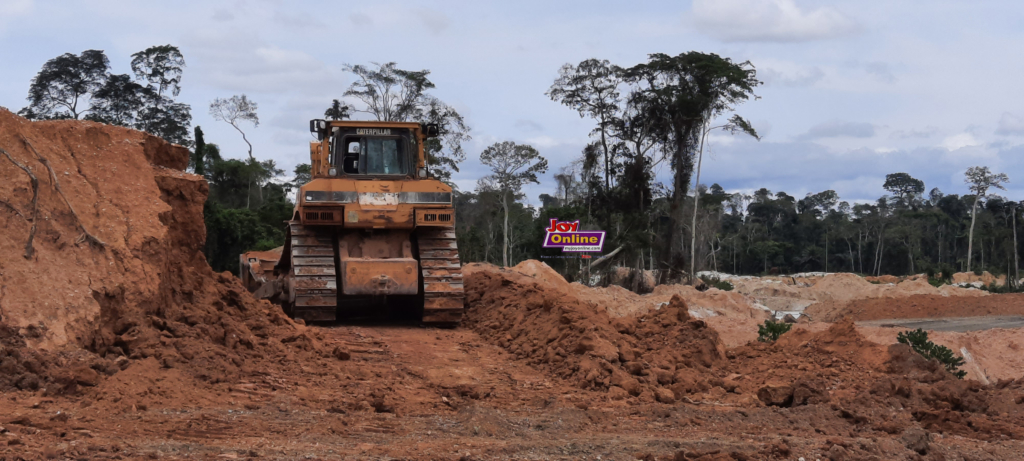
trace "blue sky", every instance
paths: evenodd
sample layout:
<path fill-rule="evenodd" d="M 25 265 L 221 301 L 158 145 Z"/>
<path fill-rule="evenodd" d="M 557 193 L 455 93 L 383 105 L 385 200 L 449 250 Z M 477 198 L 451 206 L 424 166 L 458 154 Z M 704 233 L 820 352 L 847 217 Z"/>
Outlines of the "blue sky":
<path fill-rule="evenodd" d="M 761 0 L 606 2 L 515 2 L 291 1 L 259 0 L 171 2 L 0 0 L 0 105 L 16 111 L 24 106 L 29 82 L 45 61 L 65 52 L 105 49 L 115 73 L 129 73 L 130 54 L 150 46 L 170 43 L 180 47 L 187 62 L 179 100 L 192 106 L 194 120 L 228 157 L 245 157 L 245 144 L 232 128 L 209 117 L 207 107 L 214 98 L 244 93 L 259 103 L 260 127 L 247 130 L 258 158 L 272 158 L 287 170 L 308 159 L 308 119 L 320 117 L 332 98 L 340 98 L 352 79 L 341 70 L 343 63 L 394 62 L 405 69 L 430 69 L 436 96 L 459 109 L 473 129 L 468 158 L 454 178 L 461 188 L 469 191 L 486 171 L 477 160 L 479 152 L 493 142 L 509 140 L 534 144 L 553 166 L 541 184 L 527 188 L 528 199 L 536 205 L 540 193 L 553 191 L 552 173 L 578 156 L 594 124 L 544 96 L 560 66 L 596 56 L 626 67 L 643 61 L 649 53 L 711 52 L 754 64 L 764 85 L 756 90 L 760 98 L 736 108 L 764 134 L 762 141 L 714 135 L 701 182 L 747 192 L 763 187 L 797 196 L 834 188 L 844 200 L 872 200 L 881 195 L 885 173 L 904 171 L 947 193 L 966 193 L 962 172 L 971 165 L 985 165 L 1012 178 L 1006 196 L 1020 200 L 1024 182 L 1024 87 L 1018 82 L 1024 70 L 1024 7 L 1016 2 L 933 1 L 929 2 Z"/>

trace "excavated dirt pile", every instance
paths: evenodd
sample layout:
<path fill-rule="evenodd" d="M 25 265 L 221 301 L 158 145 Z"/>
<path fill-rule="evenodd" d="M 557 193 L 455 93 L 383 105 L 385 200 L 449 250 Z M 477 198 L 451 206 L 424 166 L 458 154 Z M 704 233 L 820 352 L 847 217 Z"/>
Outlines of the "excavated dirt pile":
<path fill-rule="evenodd" d="M 607 392 L 609 399 L 689 403 L 754 408 L 767 406 L 808 409 L 799 411 L 810 427 L 849 427 L 850 434 L 872 432 L 898 435 L 911 428 L 922 427 L 931 432 L 956 434 L 983 440 L 1024 439 L 1024 382 L 1011 380 L 985 386 L 973 381 L 957 380 L 934 361 L 928 362 L 904 345 L 883 346 L 864 339 L 850 319 L 834 324 L 824 331 L 812 332 L 800 324 L 773 344 L 754 342 L 732 349 L 724 349 L 716 332 L 702 321 L 689 317 L 684 299 L 676 295 L 667 306 L 636 317 L 611 318 L 602 308 L 569 290 L 540 281 L 515 270 L 503 270 L 489 265 L 469 265 L 464 273 L 470 306 L 468 326 L 529 364 L 563 377 L 581 388 Z"/>
<path fill-rule="evenodd" d="M 645 395 L 666 402 L 676 401 L 676 393 L 683 394 L 695 387 L 694 378 L 713 368 L 724 359 L 724 350 L 716 333 L 701 320 L 692 319 L 682 298 L 675 296 L 668 305 L 640 317 L 612 318 L 602 309 L 573 295 L 570 288 L 538 282 L 522 273 L 477 265 L 466 268 L 467 302 L 471 307 L 466 324 L 482 335 L 535 366 L 545 368 L 585 389 L 608 389 L 613 398 Z"/>
<path fill-rule="evenodd" d="M 163 368 L 183 368 L 196 378 L 210 382 L 235 379 L 253 360 L 280 360 L 319 349 L 317 338 L 283 315 L 279 308 L 252 298 L 233 275 L 213 273 L 201 252 L 206 237 L 202 211 L 209 187 L 201 177 L 185 173 L 189 151 L 138 131 L 89 122 L 69 121 L 30 122 L 0 108 L 0 220 L 0 308 L 3 342 L 0 387 L 64 389 L 81 385 L 90 386 L 142 359 L 154 360 Z"/>

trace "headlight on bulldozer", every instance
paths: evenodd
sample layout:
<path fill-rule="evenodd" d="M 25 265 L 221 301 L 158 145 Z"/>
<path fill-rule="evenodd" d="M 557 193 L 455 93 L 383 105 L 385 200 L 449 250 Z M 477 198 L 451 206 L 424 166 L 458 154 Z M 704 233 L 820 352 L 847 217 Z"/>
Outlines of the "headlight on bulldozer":
<path fill-rule="evenodd" d="M 337 176 L 337 169 L 333 167 L 328 169 L 328 174 L 331 176 Z"/>

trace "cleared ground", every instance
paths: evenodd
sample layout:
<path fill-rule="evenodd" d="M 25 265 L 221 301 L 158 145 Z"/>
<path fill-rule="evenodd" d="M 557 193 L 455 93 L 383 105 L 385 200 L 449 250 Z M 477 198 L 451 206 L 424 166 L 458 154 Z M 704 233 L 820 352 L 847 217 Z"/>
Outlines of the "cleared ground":
<path fill-rule="evenodd" d="M 997 328 L 1007 329 L 1024 327 L 1024 316 L 983 316 L 979 317 L 958 317 L 936 318 L 902 319 L 895 319 L 864 321 L 857 322 L 858 326 L 910 329 L 922 329 L 932 331 L 940 331 L 963 332 L 987 330 Z"/>

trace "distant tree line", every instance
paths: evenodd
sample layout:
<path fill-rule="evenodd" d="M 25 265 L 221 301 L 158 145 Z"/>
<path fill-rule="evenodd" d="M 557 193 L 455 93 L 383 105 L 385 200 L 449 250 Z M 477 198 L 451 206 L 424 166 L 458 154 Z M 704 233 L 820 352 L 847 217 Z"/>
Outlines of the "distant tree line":
<path fill-rule="evenodd" d="M 545 95 L 594 121 L 593 141 L 584 147 L 579 157 L 555 173 L 554 193 L 541 195 L 539 208 L 524 203 L 523 188 L 548 170 L 547 160 L 532 146 L 505 141 L 484 149 L 480 161 L 491 169 L 473 191 L 455 191 L 457 233 L 462 262 L 484 261 L 511 266 L 525 259 L 562 255 L 558 250 L 540 248 L 549 219 L 580 220 L 583 228 L 606 230 L 605 252 L 594 259 L 545 259 L 551 265 L 574 281 L 616 266 L 660 271 L 666 281 L 680 281 L 695 271 L 711 269 L 743 274 L 813 271 L 850 271 L 868 274 L 900 274 L 978 270 L 1017 274 L 1016 222 L 1022 205 L 991 193 L 1010 179 L 981 166 L 964 173 L 970 194 L 961 196 L 932 189 L 926 196 L 924 183 L 906 173 L 888 174 L 883 188 L 888 193 L 872 203 L 846 203 L 832 190 L 799 198 L 761 188 L 753 194 L 729 194 L 720 185 L 701 186 L 700 170 L 707 137 L 716 130 L 759 137 L 751 124 L 731 111 L 742 102 L 757 98 L 753 90 L 759 85 L 753 65 L 712 54 L 691 52 L 678 55 L 652 54 L 646 62 L 625 68 L 597 58 L 563 66 Z M 28 105 L 18 113 L 32 119 L 86 119 L 143 130 L 193 149 L 190 168 L 210 182 L 210 196 L 205 208 L 208 237 L 206 255 L 214 269 L 235 271 L 240 252 L 271 249 L 284 243 L 284 224 L 292 215 L 291 191 L 312 179 L 309 164 L 298 164 L 290 181 L 272 160 L 259 160 L 245 131 L 259 127 L 258 105 L 244 94 L 212 100 L 209 114 L 239 131 L 247 153 L 242 159 L 223 158 L 218 144 L 205 142 L 201 127 L 191 128 L 191 107 L 173 100 L 179 95 L 185 61 L 177 46 L 154 46 L 132 55 L 131 74 L 112 74 L 104 52 L 95 50 L 63 55 L 46 62 L 29 86 Z M 430 94 L 429 70 L 407 71 L 392 63 L 343 66 L 356 78 L 341 98 L 331 100 L 323 117 L 339 121 L 359 112 L 379 121 L 410 121 L 439 124 L 441 135 L 424 145 L 431 175 L 448 183 L 464 158 L 470 129 L 456 110 Z M 656 166 L 667 165 L 673 174 L 668 185 L 653 180 Z"/>
<path fill-rule="evenodd" d="M 584 228 L 606 230 L 605 251 L 593 259 L 544 259 L 571 280 L 586 280 L 587 276 L 621 265 L 632 269 L 658 269 L 664 281 L 678 281 L 699 270 L 716 270 L 740 274 L 787 273 L 810 271 L 847 271 L 869 274 L 945 273 L 986 270 L 1017 275 L 1019 249 L 1016 240 L 1016 222 L 1022 204 L 989 193 L 1008 181 L 1008 176 L 975 166 L 964 174 L 970 195 L 945 194 L 936 188 L 925 195 L 925 184 L 906 173 L 889 174 L 883 187 L 887 194 L 872 203 L 847 203 L 831 190 L 796 198 L 784 192 L 761 189 L 752 194 L 727 193 L 720 185 L 700 186 L 699 167 L 707 135 L 715 130 L 759 136 L 747 121 L 729 113 L 735 105 L 753 97 L 757 85 L 753 65 L 695 51 L 675 56 L 653 54 L 647 62 L 626 69 L 596 58 L 563 66 L 547 95 L 595 121 L 592 140 L 578 158 L 555 174 L 555 193 L 540 195 L 540 208 L 517 201 L 507 207 L 512 218 L 505 238 L 503 233 L 501 195 L 485 188 L 456 194 L 458 236 L 463 261 L 486 261 L 502 265 L 502 239 L 509 241 L 510 265 L 526 259 L 562 255 L 560 251 L 540 248 L 549 219 L 580 220 Z M 654 182 L 653 166 L 666 163 L 672 170 L 671 184 Z"/>

